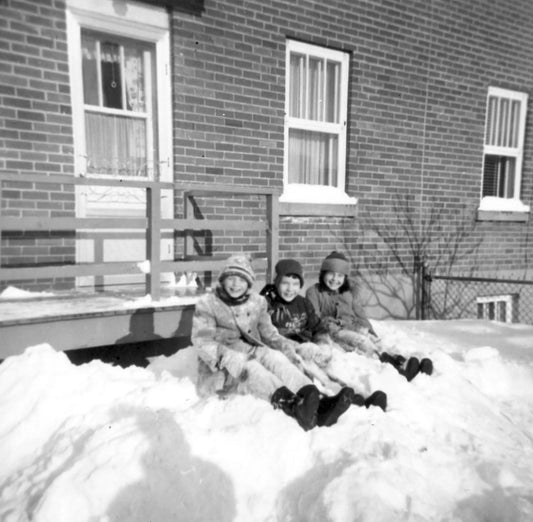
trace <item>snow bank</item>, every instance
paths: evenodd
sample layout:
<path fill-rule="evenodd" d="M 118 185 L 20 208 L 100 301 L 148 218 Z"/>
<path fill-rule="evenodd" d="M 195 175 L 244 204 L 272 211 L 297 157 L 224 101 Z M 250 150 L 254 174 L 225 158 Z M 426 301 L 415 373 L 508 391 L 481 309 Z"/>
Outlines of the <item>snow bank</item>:
<path fill-rule="evenodd" d="M 389 394 L 389 411 L 352 407 L 334 427 L 303 432 L 294 421 L 264 402 L 249 396 L 199 399 L 192 383 L 196 369 L 194 353 L 188 348 L 169 358 L 156 358 L 148 369 L 114 367 L 95 361 L 82 366 L 72 366 L 65 355 L 44 344 L 28 349 L 23 355 L 7 359 L 0 367 L 0 521 L 70 522 L 255 521 L 364 521 L 524 521 L 533 519 L 533 354 L 525 348 L 533 337 L 533 327 L 512 327 L 489 323 L 459 322 L 375 322 L 375 326 L 388 346 L 405 354 L 426 354 L 434 359 L 436 370 L 434 376 L 419 375 L 410 384 L 390 366 L 352 354 L 335 354 L 332 369 L 364 394 L 381 388 Z M 481 324 L 495 342 L 473 341 Z"/>

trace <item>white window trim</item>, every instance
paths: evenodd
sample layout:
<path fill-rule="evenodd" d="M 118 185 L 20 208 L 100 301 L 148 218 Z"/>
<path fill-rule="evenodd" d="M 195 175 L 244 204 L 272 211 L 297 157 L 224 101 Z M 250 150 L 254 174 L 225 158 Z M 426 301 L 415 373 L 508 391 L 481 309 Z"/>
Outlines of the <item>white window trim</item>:
<path fill-rule="evenodd" d="M 530 211 L 530 207 L 522 203 L 520 199 L 520 192 L 522 173 L 523 154 L 528 98 L 527 93 L 494 87 L 489 87 L 486 101 L 485 118 L 484 141 L 487 132 L 489 108 L 489 100 L 491 96 L 502 97 L 520 101 L 520 122 L 518 140 L 518 147 L 514 148 L 493 146 L 484 144 L 483 155 L 483 166 L 486 154 L 514 157 L 516 161 L 516 166 L 513 198 L 503 198 L 492 196 L 482 196 L 483 186 L 483 167 L 481 174 L 480 201 L 479 212 L 526 213 Z"/>
<path fill-rule="evenodd" d="M 347 114 L 349 63 L 349 57 L 348 53 L 298 41 L 287 39 L 286 43 L 285 102 L 284 141 L 284 189 L 279 201 L 283 203 L 303 203 L 355 205 L 358 199 L 348 196 L 345 191 L 346 173 Z M 290 86 L 290 52 L 299 52 L 332 59 L 341 62 L 340 96 L 339 100 L 340 106 L 339 122 L 343 129 L 339 134 L 339 150 L 337 187 L 319 185 L 297 184 L 288 184 L 288 170 L 289 156 L 288 152 L 289 136 L 289 127 L 326 132 L 338 129 L 338 124 L 305 120 L 289 116 Z"/>
<path fill-rule="evenodd" d="M 85 176 L 86 164 L 84 119 L 83 86 L 81 59 L 81 28 L 85 28 L 131 38 L 141 39 L 155 44 L 157 94 L 158 134 L 160 173 L 160 181 L 172 181 L 172 127 L 171 110 L 170 51 L 170 26 L 168 13 L 162 8 L 140 4 L 135 2 L 124 2 L 121 9 L 116 9 L 116 3 L 111 0 L 67 0 L 67 9 L 66 13 L 73 125 L 75 164 L 75 176 Z"/>
<path fill-rule="evenodd" d="M 514 315 L 513 302 L 513 296 L 509 294 L 505 295 L 481 296 L 476 298 L 476 303 L 483 305 L 484 314 L 483 318 L 488 320 L 488 317 L 484 317 L 489 314 L 486 314 L 485 311 L 488 308 L 487 305 L 494 302 L 495 308 L 499 302 L 504 302 L 506 305 L 506 318 L 505 323 L 511 323 Z M 497 319 L 493 319 L 499 322 Z"/>

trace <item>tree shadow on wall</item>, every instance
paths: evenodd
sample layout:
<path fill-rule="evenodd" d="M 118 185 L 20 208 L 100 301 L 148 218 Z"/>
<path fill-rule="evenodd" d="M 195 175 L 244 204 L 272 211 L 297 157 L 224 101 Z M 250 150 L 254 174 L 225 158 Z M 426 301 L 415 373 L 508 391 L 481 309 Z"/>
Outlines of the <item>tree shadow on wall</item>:
<path fill-rule="evenodd" d="M 463 205 L 453 213 L 435 198 L 428 200 L 424 207 L 411 196 L 397 194 L 393 201 L 391 216 L 365 215 L 361 221 L 362 239 L 354 240 L 355 229 L 345 228 L 338 240 L 354 266 L 359 267 L 357 273 L 369 307 L 375 311 L 369 315 L 384 318 L 415 318 L 421 306 L 421 271 L 422 266 L 429 274 L 449 275 L 453 274 L 472 275 L 478 265 L 479 249 L 482 239 L 474 234 L 476 228 L 475 209 Z M 433 315 L 444 317 L 449 309 L 460 309 L 463 303 L 449 297 L 443 301 L 442 309 L 434 310 L 428 305 Z M 353 243 L 357 245 L 360 252 L 353 252 Z"/>
<path fill-rule="evenodd" d="M 236 513 L 235 494 L 231 478 L 215 465 L 192 455 L 189 446 L 181 429 L 169 411 L 155 411 L 125 408 L 116 410 L 117 421 L 127 416 L 135 416 L 139 428 L 148 439 L 149 447 L 140 460 L 143 467 L 143 478 L 121 490 L 110 504 L 107 514 L 109 522 L 141 521 L 160 522 L 180 521 L 187 522 L 205 522 L 209 521 L 228 522 L 234 520 Z"/>

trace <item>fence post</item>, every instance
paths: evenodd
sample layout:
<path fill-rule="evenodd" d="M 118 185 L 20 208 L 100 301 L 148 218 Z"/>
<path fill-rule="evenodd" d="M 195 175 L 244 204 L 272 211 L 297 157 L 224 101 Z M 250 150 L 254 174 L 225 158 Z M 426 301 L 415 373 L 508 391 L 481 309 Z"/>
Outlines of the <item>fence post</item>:
<path fill-rule="evenodd" d="M 414 254 L 414 286 L 415 316 L 416 320 L 422 319 L 423 313 L 421 309 L 422 300 L 421 295 L 422 281 L 421 266 L 421 262 L 419 254 Z"/>
<path fill-rule="evenodd" d="M 266 205 L 268 226 L 266 232 L 266 237 L 267 269 L 266 273 L 267 283 L 273 282 L 275 274 L 274 273 L 275 265 L 278 259 L 279 245 L 279 219 L 278 200 L 277 193 L 266 195 Z"/>
<path fill-rule="evenodd" d="M 150 295 L 153 300 L 159 300 L 160 294 L 161 252 L 160 254 L 161 234 L 161 189 L 156 183 L 146 188 L 146 209 L 147 217 L 146 244 L 146 257 L 150 264 L 150 269 L 146 274 L 145 282 L 146 286 L 146 292 Z"/>

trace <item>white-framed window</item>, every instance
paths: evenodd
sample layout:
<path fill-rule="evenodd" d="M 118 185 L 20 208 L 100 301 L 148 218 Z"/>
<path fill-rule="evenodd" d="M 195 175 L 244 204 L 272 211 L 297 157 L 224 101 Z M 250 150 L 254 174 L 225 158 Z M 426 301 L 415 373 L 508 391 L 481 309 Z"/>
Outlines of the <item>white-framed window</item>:
<path fill-rule="evenodd" d="M 508 323 L 516 322 L 517 304 L 517 295 L 504 295 L 482 296 L 476 298 L 477 306 L 477 315 L 478 319 L 482 319 L 493 320 Z"/>
<path fill-rule="evenodd" d="M 349 53 L 288 39 L 286 43 L 286 83 L 284 167 L 284 193 L 282 197 L 289 202 L 299 195 L 309 202 L 313 202 L 313 193 L 318 197 L 317 201 L 335 200 L 339 195 L 349 199 L 345 192 L 346 139 Z"/>
<path fill-rule="evenodd" d="M 528 94 L 494 87 L 489 87 L 487 100 L 481 197 L 484 202 L 497 209 L 505 207 L 506 200 L 514 200 L 519 203 L 524 141 Z M 511 205 L 508 210 L 513 210 L 511 201 L 506 202 Z"/>
<path fill-rule="evenodd" d="M 169 69 L 170 53 L 169 16 L 164 9 L 125 0 L 120 10 L 112 0 L 103 0 L 93 3 L 82 0 L 67 0 L 67 22 L 75 153 L 76 175 L 171 180 L 171 98 Z"/>

